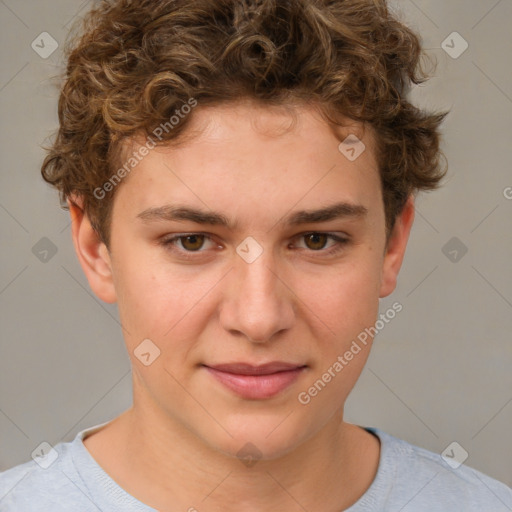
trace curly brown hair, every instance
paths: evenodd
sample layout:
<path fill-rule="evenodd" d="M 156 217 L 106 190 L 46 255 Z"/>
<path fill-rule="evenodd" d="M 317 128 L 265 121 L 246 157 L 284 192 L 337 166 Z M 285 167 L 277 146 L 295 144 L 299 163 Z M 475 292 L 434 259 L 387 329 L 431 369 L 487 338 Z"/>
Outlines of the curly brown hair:
<path fill-rule="evenodd" d="M 66 50 L 67 67 L 59 99 L 59 130 L 42 166 L 42 177 L 59 190 L 62 203 L 72 196 L 80 197 L 83 208 L 101 239 L 108 245 L 111 210 L 116 188 L 111 186 L 106 197 L 94 193 L 108 181 L 119 162 L 122 143 L 141 135 L 151 135 L 157 126 L 169 126 L 169 119 L 193 99 L 199 106 L 248 99 L 270 106 L 300 102 L 317 105 L 329 122 L 341 124 L 343 117 L 374 127 L 388 234 L 411 193 L 436 188 L 446 171 L 441 164 L 439 125 L 446 114 L 421 111 L 405 99 L 410 85 L 423 82 L 427 77 L 421 64 L 422 50 L 418 36 L 392 14 L 383 0 L 101 0 L 83 19 L 78 34 L 72 36 Z M 160 130 L 159 144 L 169 144 L 184 132 L 191 119 L 191 113 L 170 129 Z"/>

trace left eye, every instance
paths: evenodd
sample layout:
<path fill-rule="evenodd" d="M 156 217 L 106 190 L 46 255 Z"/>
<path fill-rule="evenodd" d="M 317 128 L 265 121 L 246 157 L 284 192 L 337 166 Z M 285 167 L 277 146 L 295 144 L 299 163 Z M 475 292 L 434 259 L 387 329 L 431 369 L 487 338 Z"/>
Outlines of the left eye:
<path fill-rule="evenodd" d="M 341 239 L 333 235 L 326 233 L 308 233 L 299 237 L 303 238 L 307 249 L 317 251 L 325 249 L 327 243 L 329 239 L 337 241 L 341 241 Z"/>

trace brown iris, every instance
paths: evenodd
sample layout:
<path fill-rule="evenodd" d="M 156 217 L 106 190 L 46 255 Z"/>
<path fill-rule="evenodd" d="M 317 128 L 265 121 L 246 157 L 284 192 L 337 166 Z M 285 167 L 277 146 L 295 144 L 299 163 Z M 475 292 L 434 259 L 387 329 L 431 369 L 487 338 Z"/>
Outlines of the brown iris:
<path fill-rule="evenodd" d="M 187 250 L 191 251 L 195 251 L 199 250 L 203 246 L 205 237 L 204 235 L 199 235 L 196 234 L 192 235 L 188 235 L 180 237 L 182 246 Z"/>
<path fill-rule="evenodd" d="M 304 235 L 304 239 L 308 248 L 314 250 L 319 250 L 324 248 L 328 239 L 328 235 L 321 233 L 313 233 Z"/>

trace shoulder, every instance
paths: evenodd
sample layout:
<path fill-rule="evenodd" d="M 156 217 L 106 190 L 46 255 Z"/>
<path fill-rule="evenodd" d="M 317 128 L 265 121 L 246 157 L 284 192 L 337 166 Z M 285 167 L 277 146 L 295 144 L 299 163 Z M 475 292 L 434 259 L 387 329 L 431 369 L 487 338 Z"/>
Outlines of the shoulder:
<path fill-rule="evenodd" d="M 512 510 L 512 489 L 504 484 L 464 464 L 457 464 L 457 454 L 450 450 L 445 460 L 441 455 L 396 438 L 378 429 L 371 429 L 381 440 L 382 453 L 381 458 L 382 483 L 387 482 L 390 499 L 394 505 L 404 507 L 402 511 L 463 510 L 467 512 L 486 510 L 509 512 Z"/>
<path fill-rule="evenodd" d="M 41 464 L 34 461 L 27 462 L 0 473 L 0 511 L 5 512 L 40 512 L 50 510 L 57 512 L 69 511 L 71 507 L 79 506 L 80 510 L 86 512 L 92 511 L 97 512 L 97 508 L 88 497 L 79 476 L 74 469 L 71 459 L 70 443 L 61 443 L 56 446 Z"/>

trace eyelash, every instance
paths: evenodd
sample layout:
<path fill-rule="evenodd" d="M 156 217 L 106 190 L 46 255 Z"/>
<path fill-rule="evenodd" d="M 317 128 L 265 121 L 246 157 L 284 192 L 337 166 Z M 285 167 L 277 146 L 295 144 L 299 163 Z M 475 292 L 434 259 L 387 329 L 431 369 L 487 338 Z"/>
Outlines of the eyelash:
<path fill-rule="evenodd" d="M 332 256 L 340 253 L 350 241 L 348 237 L 341 237 L 333 233 L 313 231 L 297 235 L 294 239 L 306 237 L 310 235 L 326 235 L 328 239 L 330 239 L 336 242 L 331 248 L 314 250 L 310 249 L 302 249 L 309 252 L 322 254 L 324 256 Z M 202 248 L 198 250 L 194 251 L 183 249 L 177 249 L 175 246 L 177 242 L 189 236 L 204 236 L 206 240 L 213 241 L 211 236 L 204 233 L 185 233 L 183 234 L 175 235 L 169 238 L 164 239 L 160 242 L 164 247 L 180 253 L 183 258 L 192 260 L 196 258 L 196 255 L 205 252 Z"/>

